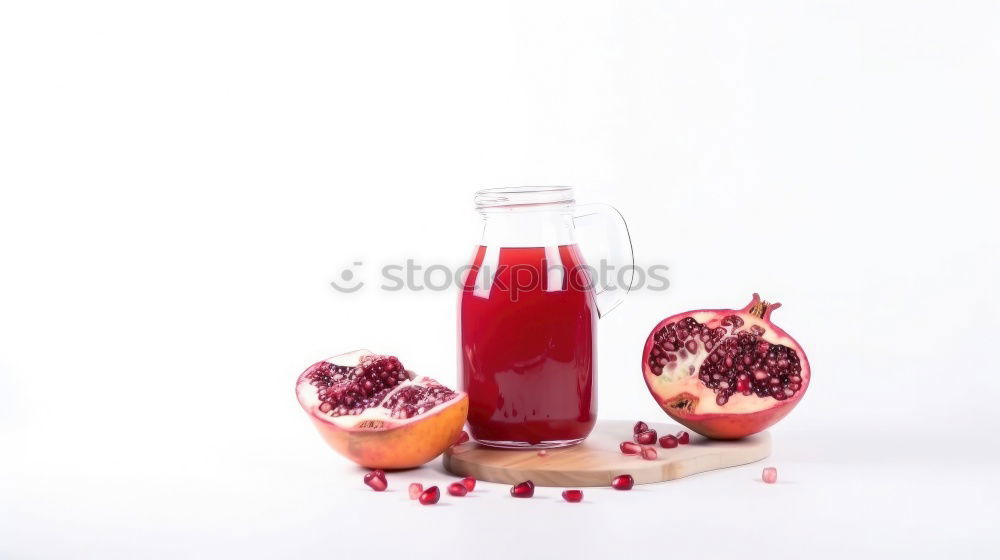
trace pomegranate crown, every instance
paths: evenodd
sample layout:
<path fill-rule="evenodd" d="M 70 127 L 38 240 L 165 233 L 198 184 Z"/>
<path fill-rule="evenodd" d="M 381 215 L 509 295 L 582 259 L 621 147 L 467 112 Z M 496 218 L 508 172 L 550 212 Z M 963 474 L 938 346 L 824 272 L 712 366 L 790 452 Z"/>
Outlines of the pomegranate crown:
<path fill-rule="evenodd" d="M 745 312 L 756 317 L 766 320 L 768 320 L 770 315 L 773 311 L 781 306 L 780 302 L 770 303 L 761 299 L 758 293 L 753 293 L 752 300 L 744 309 Z"/>

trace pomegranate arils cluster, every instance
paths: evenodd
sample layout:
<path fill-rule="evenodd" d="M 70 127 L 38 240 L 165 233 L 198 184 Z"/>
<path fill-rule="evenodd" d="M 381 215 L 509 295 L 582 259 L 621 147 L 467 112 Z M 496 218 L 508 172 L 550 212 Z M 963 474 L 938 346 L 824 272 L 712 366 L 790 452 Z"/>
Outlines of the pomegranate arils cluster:
<path fill-rule="evenodd" d="M 699 341 L 710 351 L 727 333 L 726 329 L 722 327 L 711 329 L 697 322 L 691 316 L 674 323 L 667 324 L 658 331 L 654 338 L 656 343 L 650 352 L 649 363 L 652 372 L 656 375 L 662 374 L 664 367 L 697 352 Z"/>
<path fill-rule="evenodd" d="M 621 442 L 620 449 L 623 454 L 630 455 L 639 455 L 648 460 L 655 459 L 657 455 L 655 448 L 651 450 L 648 446 L 656 442 L 657 434 L 655 430 L 649 428 L 648 424 L 640 420 L 635 423 L 633 427 L 633 442 Z"/>
<path fill-rule="evenodd" d="M 411 374 L 404 369 L 398 359 L 392 356 L 369 355 L 362 358 L 356 367 L 338 365 L 327 362 L 320 362 L 306 375 L 312 385 L 316 386 L 321 403 L 320 410 L 333 416 L 356 415 L 366 408 L 377 405 L 391 389 L 401 382 L 413 378 Z"/>
<path fill-rule="evenodd" d="M 764 331 L 755 325 L 751 331 L 740 331 L 736 336 L 727 338 L 707 356 L 699 371 L 699 379 L 707 386 L 716 390 L 718 404 L 723 405 L 737 391 L 746 396 L 754 394 L 760 397 L 772 397 L 780 401 L 794 395 L 801 387 L 801 367 L 797 353 L 786 346 L 772 344 L 759 338 Z"/>
<path fill-rule="evenodd" d="M 657 458 L 658 453 L 652 445 L 657 441 L 657 432 L 642 421 L 638 421 L 633 428 L 635 443 L 631 442 L 621 442 L 620 449 L 623 454 L 630 455 L 640 455 L 643 459 L 652 460 Z M 691 441 L 689 433 L 685 431 L 681 431 L 674 435 L 665 435 L 658 440 L 661 447 L 666 448 L 674 448 L 681 444 L 687 444 Z"/>
<path fill-rule="evenodd" d="M 743 318 L 730 314 L 720 321 L 722 326 L 712 329 L 690 317 L 666 325 L 655 332 L 653 345 L 648 357 L 649 370 L 655 375 L 662 375 L 665 367 L 676 365 L 678 361 L 703 351 L 707 354 L 697 373 L 699 380 L 716 393 L 716 401 L 719 406 L 725 405 L 734 393 L 784 400 L 794 395 L 801 387 L 802 380 L 800 359 L 795 350 L 783 345 L 770 343 L 760 338 L 766 331 L 756 324 L 747 329 L 738 330 L 744 326 Z"/>
<path fill-rule="evenodd" d="M 455 397 L 455 392 L 431 380 L 425 380 L 418 385 L 406 386 L 394 392 L 400 384 L 413 379 L 414 375 L 405 369 L 396 357 L 370 354 L 361 357 L 357 366 L 343 366 L 324 361 L 317 364 L 305 375 L 310 384 L 316 387 L 319 400 L 319 411 L 334 416 L 359 415 L 366 409 L 379 406 L 388 409 L 392 418 L 407 419 L 424 412 Z"/>
<path fill-rule="evenodd" d="M 382 406 L 391 410 L 393 418 L 407 419 L 424 413 L 432 408 L 449 400 L 455 396 L 455 392 L 445 386 L 435 383 L 422 386 L 408 386 L 388 395 Z"/>

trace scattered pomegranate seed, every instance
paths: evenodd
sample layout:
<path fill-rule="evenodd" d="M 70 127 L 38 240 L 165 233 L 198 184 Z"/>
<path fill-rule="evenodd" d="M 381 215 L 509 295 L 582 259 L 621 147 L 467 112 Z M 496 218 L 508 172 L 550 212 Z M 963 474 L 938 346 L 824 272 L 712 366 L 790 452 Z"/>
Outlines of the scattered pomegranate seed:
<path fill-rule="evenodd" d="M 657 450 L 651 446 L 647 446 L 642 448 L 642 458 L 646 460 L 653 460 L 657 458 L 658 454 Z"/>
<path fill-rule="evenodd" d="M 448 486 L 448 491 L 450 495 L 462 497 L 466 495 L 469 491 L 463 483 L 459 482 L 455 482 Z"/>
<path fill-rule="evenodd" d="M 659 442 L 662 448 L 674 448 L 678 446 L 679 439 L 673 435 L 666 435 L 659 439 Z"/>
<path fill-rule="evenodd" d="M 623 491 L 632 489 L 634 485 L 634 480 L 632 476 L 628 474 L 624 474 L 618 476 L 613 479 L 611 484 L 614 489 Z"/>
<path fill-rule="evenodd" d="M 657 432 L 654 430 L 647 430 L 634 435 L 634 441 L 639 444 L 648 445 L 655 443 L 657 439 Z"/>
<path fill-rule="evenodd" d="M 679 443 L 682 444 L 690 444 L 690 434 L 686 431 L 682 431 L 678 432 L 676 436 Z"/>
<path fill-rule="evenodd" d="M 429 505 L 436 504 L 439 500 L 440 496 L 440 492 L 437 486 L 431 486 L 422 492 L 419 497 L 419 502 L 423 505 Z"/>
<path fill-rule="evenodd" d="M 376 491 L 380 492 L 386 490 L 387 486 L 387 479 L 383 470 L 378 469 L 367 473 L 364 477 L 364 483 Z"/>
<path fill-rule="evenodd" d="M 566 490 L 562 492 L 562 496 L 566 502 L 576 503 L 582 501 L 583 497 L 583 493 L 582 490 Z"/>
<path fill-rule="evenodd" d="M 512 487 L 510 491 L 512 497 L 521 498 L 529 498 L 533 496 L 534 490 L 534 486 L 533 481 L 527 480 Z"/>
<path fill-rule="evenodd" d="M 464 430 L 458 435 L 458 437 L 453 445 L 457 446 L 469 441 L 470 437 L 468 433 Z"/>
<path fill-rule="evenodd" d="M 635 455 L 640 454 L 642 449 L 640 445 L 636 443 L 627 441 L 620 444 L 620 449 L 623 454 L 630 455 Z"/>
<path fill-rule="evenodd" d="M 418 499 L 423 492 L 423 488 L 422 484 L 418 483 L 411 483 L 408 488 L 409 495 L 410 499 Z"/>
<path fill-rule="evenodd" d="M 541 451 L 540 449 L 537 453 L 538 456 L 543 457 L 547 456 L 548 454 L 547 450 L 543 449 Z"/>
<path fill-rule="evenodd" d="M 465 488 L 470 492 L 474 490 L 477 480 L 473 477 L 464 477 L 461 481 Z"/>
<path fill-rule="evenodd" d="M 649 429 L 648 425 L 643 421 L 640 420 L 634 425 L 633 429 L 633 433 L 636 434 L 646 431 Z"/>
<path fill-rule="evenodd" d="M 776 468 L 772 467 L 765 467 L 762 472 L 762 479 L 765 483 L 772 484 L 777 481 L 777 472 Z"/>

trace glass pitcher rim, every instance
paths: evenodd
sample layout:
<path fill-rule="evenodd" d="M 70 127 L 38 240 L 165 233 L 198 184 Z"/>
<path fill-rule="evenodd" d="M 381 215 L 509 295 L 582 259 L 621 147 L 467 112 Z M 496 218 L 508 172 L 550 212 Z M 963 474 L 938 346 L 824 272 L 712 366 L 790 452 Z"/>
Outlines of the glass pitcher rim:
<path fill-rule="evenodd" d="M 533 207 L 547 205 L 569 205 L 575 202 L 573 187 L 557 185 L 550 186 L 522 186 L 487 188 L 478 190 L 475 194 L 474 200 L 476 209 L 481 210 L 496 208 Z"/>

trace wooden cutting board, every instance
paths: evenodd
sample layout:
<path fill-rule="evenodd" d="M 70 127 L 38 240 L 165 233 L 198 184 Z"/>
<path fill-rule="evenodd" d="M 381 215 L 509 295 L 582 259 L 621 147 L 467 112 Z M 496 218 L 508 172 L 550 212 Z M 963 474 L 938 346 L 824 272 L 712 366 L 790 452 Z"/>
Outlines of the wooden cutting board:
<path fill-rule="evenodd" d="M 691 432 L 691 442 L 669 450 L 655 445 L 659 458 L 652 460 L 621 454 L 619 444 L 623 441 L 632 441 L 632 421 L 599 421 L 591 435 L 581 444 L 567 448 L 549 449 L 543 457 L 537 450 L 512 450 L 488 448 L 471 441 L 448 450 L 443 457 L 445 468 L 453 474 L 496 483 L 513 484 L 529 479 L 539 486 L 575 487 L 608 486 L 614 477 L 621 474 L 631 474 L 638 485 L 676 479 L 707 471 L 750 463 L 766 458 L 771 452 L 771 435 L 765 432 L 736 441 L 717 441 L 709 440 Z M 687 429 L 675 424 L 656 423 L 649 426 L 660 435 L 673 434 Z"/>

